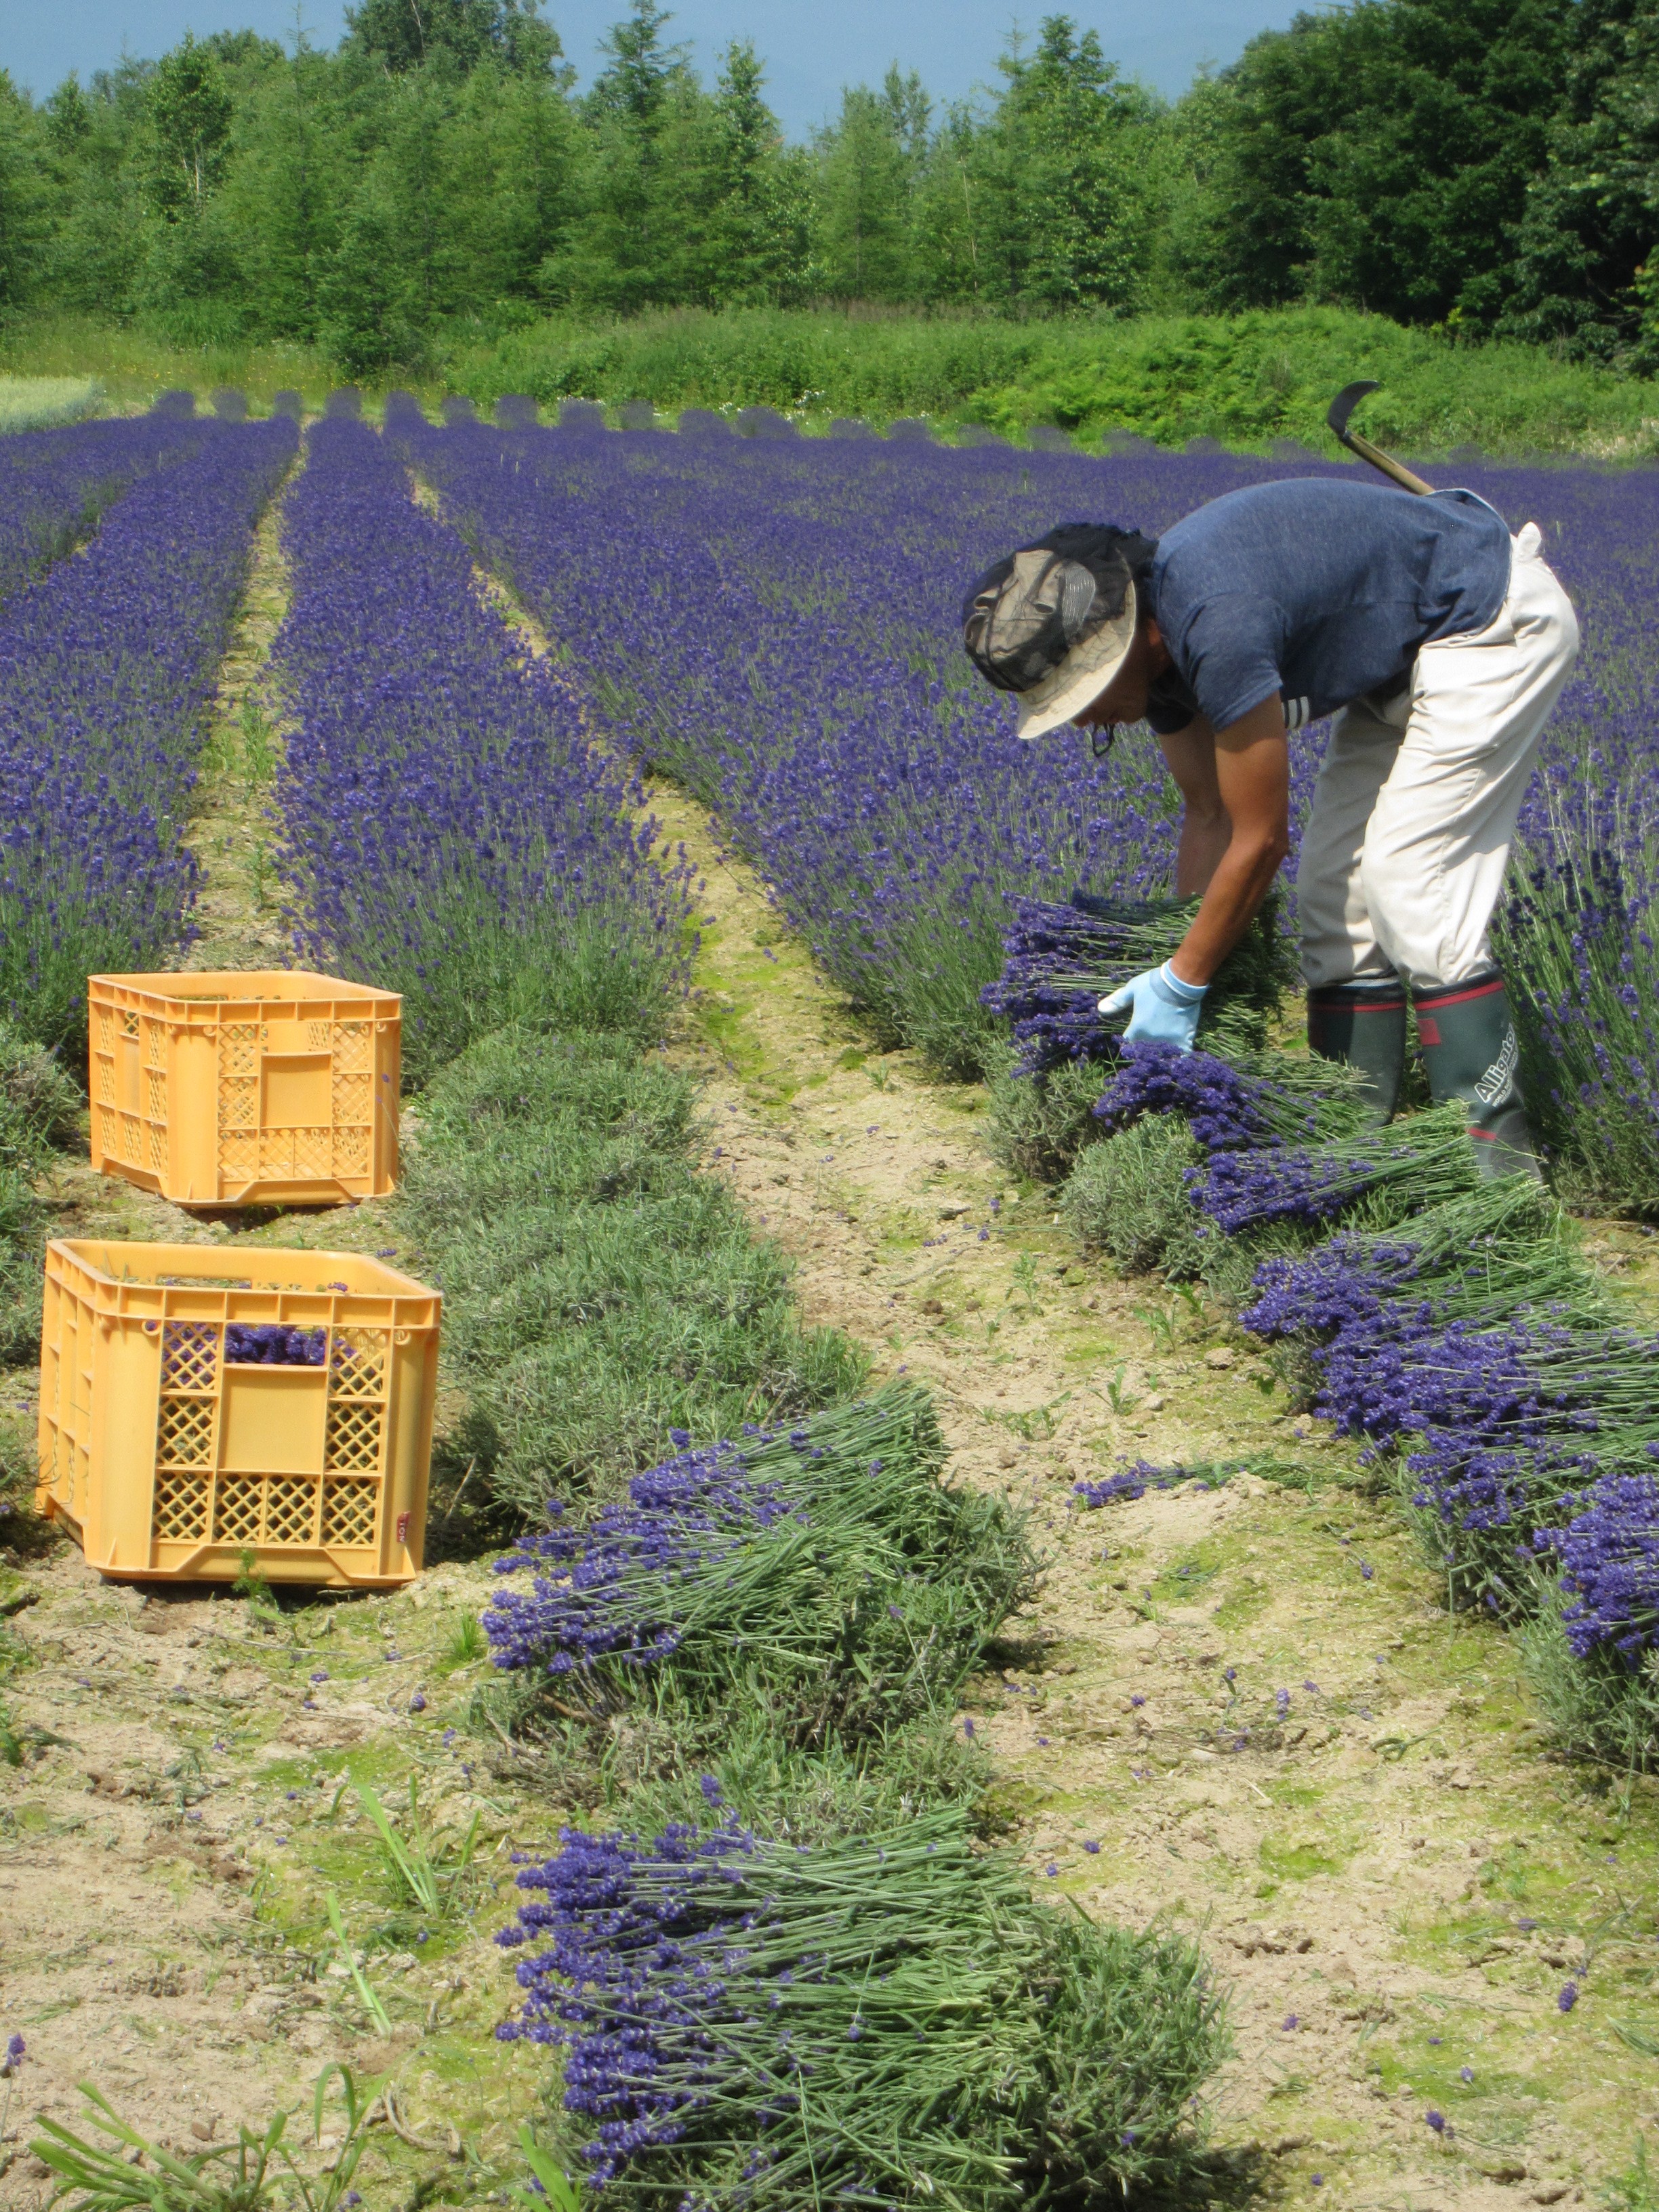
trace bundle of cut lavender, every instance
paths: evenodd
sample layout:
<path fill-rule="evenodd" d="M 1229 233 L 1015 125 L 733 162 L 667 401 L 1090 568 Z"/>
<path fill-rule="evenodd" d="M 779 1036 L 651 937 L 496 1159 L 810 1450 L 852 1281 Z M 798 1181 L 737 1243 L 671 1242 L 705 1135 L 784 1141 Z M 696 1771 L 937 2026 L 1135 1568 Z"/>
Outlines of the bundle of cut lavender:
<path fill-rule="evenodd" d="M 1098 1013 L 1098 1002 L 1137 973 L 1168 959 L 1179 945 L 1197 909 L 1196 900 L 1118 903 L 1079 892 L 1068 905 L 1017 896 L 1012 922 L 1004 932 L 1005 965 L 1001 976 L 981 993 L 982 1003 L 1008 1019 L 1021 1055 L 1016 1073 L 1034 1074 L 1068 1061 L 1111 1056 L 1123 1022 Z M 1241 1045 L 1262 1043 L 1267 1020 L 1291 979 L 1274 899 L 1269 900 L 1219 971 L 1206 999 L 1200 1035 L 1220 1028 Z"/>
<path fill-rule="evenodd" d="M 1122 1043 L 1115 1068 L 1092 1112 L 1114 1133 L 1151 1114 L 1178 1114 L 1185 1118 L 1194 1137 L 1211 1152 L 1328 1140 L 1358 1134 L 1366 1125 L 1366 1109 L 1357 1072 L 1327 1060 L 1274 1051 L 1241 1049 L 1184 1051 L 1168 1042 L 1147 1041 Z"/>
<path fill-rule="evenodd" d="M 529 1585 L 503 1584 L 484 1620 L 498 1667 L 538 1669 L 594 1716 L 641 1698 L 711 1712 L 734 1697 L 764 1700 L 796 1741 L 883 1724 L 927 1710 L 952 1692 L 999 1623 L 1024 1599 L 1034 1569 L 1023 1519 L 1001 1501 L 948 1488 L 939 1479 L 945 1455 L 927 1394 L 900 1383 L 868 1401 L 830 1409 L 787 1430 L 750 1430 L 738 1440 L 694 1449 L 633 1479 L 627 1504 L 524 1540 L 497 1567 Z"/>
<path fill-rule="evenodd" d="M 1230 1237 L 1283 1223 L 1311 1230 L 1363 1204 L 1376 1228 L 1471 1190 L 1476 1173 L 1462 1106 L 1437 1107 L 1390 1126 L 1308 1145 L 1275 1144 L 1213 1149 L 1206 1166 L 1192 1170 L 1190 1186 L 1195 1203 Z"/>
<path fill-rule="evenodd" d="M 1558 1209 L 1537 1186 L 1521 1177 L 1485 1185 L 1383 1234 L 1339 1236 L 1310 1254 L 1267 1261 L 1242 1325 L 1263 1337 L 1302 1339 L 1316 1376 L 1315 1407 L 1346 1432 L 1397 1445 L 1411 1503 L 1420 1512 L 1454 1595 L 1507 1612 L 1532 1610 L 1538 1601 L 1540 1553 L 1558 1552 L 1568 1586 L 1582 1595 L 1572 1616 L 1577 1644 L 1625 1637 L 1639 1615 L 1644 1643 L 1659 1613 L 1659 1579 L 1648 1566 L 1639 1493 L 1659 1449 L 1659 1417 L 1652 1409 L 1652 1344 L 1620 1323 L 1615 1302 L 1586 1266 Z M 1632 1526 L 1628 1542 L 1610 1536 L 1611 1520 L 1621 1517 Z"/>
<path fill-rule="evenodd" d="M 523 2008 L 497 2034 L 565 2049 L 564 2107 L 592 2130 L 584 2149 L 592 2181 L 623 2209 L 677 2204 L 684 2212 L 786 2212 L 831 2204 L 880 2212 L 920 2204 L 994 2212 L 1040 2203 L 1117 2203 L 1130 2186 L 1171 2181 L 1193 2154 L 1192 2100 L 1227 2049 L 1220 2005 L 1195 1948 L 1181 1937 L 1105 1928 L 1036 1904 L 1018 1864 L 975 1844 L 962 1812 L 947 1807 L 882 1832 L 811 1845 L 763 1838 L 728 1821 L 709 1832 L 674 1826 L 655 1839 L 564 1832 L 558 1856 L 519 1873 L 520 1887 L 538 1895 L 497 1939 L 509 1948 L 539 1945 L 517 1966 Z"/>

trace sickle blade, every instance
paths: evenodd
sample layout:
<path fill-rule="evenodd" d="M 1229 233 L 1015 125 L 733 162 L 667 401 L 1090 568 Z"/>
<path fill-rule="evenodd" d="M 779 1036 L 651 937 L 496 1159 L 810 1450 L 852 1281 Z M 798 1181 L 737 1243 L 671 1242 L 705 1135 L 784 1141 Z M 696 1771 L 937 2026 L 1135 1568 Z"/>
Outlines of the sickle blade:
<path fill-rule="evenodd" d="M 1328 425 L 1339 440 L 1346 443 L 1348 421 L 1361 398 L 1381 388 L 1376 380 L 1358 380 L 1345 386 L 1332 402 L 1327 418 Z"/>

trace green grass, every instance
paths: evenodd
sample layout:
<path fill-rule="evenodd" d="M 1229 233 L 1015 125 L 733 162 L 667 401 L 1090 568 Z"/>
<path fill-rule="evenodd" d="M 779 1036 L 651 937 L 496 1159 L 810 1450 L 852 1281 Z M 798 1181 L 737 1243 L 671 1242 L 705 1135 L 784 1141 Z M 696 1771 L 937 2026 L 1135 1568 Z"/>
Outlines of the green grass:
<path fill-rule="evenodd" d="M 753 309 L 657 313 L 626 321 L 554 317 L 491 337 L 467 327 L 435 337 L 431 370 L 415 382 L 428 402 L 452 390 L 487 404 L 505 392 L 529 392 L 550 406 L 566 396 L 653 401 L 662 410 L 764 404 L 797 414 L 810 428 L 844 414 L 882 422 L 923 414 L 944 427 L 972 422 L 1016 436 L 1034 422 L 1058 425 L 1091 442 L 1115 428 L 1176 446 L 1200 436 L 1257 451 L 1287 438 L 1335 456 L 1323 413 L 1336 389 L 1359 375 L 1377 379 L 1384 390 L 1366 406 L 1365 428 L 1383 441 L 1425 456 L 1473 442 L 1496 454 L 1553 453 L 1637 459 L 1659 451 L 1659 386 L 1520 344 L 1472 345 L 1346 309 L 1302 307 L 1225 316 L 1151 316 L 1016 322 L 990 317 Z M 15 319 L 0 341 L 0 373 L 96 379 L 116 404 L 138 404 L 166 386 L 240 386 L 261 407 L 281 388 L 297 388 L 316 406 L 336 380 L 319 354 L 289 343 L 175 348 L 138 327 L 60 317 Z"/>
<path fill-rule="evenodd" d="M 0 374 L 0 434 L 55 426 L 77 420 L 96 410 L 104 396 L 102 386 L 92 376 L 17 376 Z"/>
<path fill-rule="evenodd" d="M 867 1363 L 838 1332 L 804 1328 L 792 1294 L 790 1263 L 775 1244 L 754 1238 L 738 1202 L 722 1184 L 694 1171 L 695 1092 L 690 1079 L 625 1038 L 507 1031 L 483 1040 L 443 1071 L 419 1101 L 420 1139 L 408 1163 L 399 1210 L 411 1240 L 446 1292 L 446 1348 L 471 1404 L 440 1453 L 440 1515 L 445 1469 L 471 1468 L 475 1490 L 518 1517 L 538 1522 L 554 1493 L 615 1489 L 632 1471 L 670 1455 L 673 1428 L 706 1440 L 735 1433 L 742 1423 L 792 1417 L 855 1393 Z"/>

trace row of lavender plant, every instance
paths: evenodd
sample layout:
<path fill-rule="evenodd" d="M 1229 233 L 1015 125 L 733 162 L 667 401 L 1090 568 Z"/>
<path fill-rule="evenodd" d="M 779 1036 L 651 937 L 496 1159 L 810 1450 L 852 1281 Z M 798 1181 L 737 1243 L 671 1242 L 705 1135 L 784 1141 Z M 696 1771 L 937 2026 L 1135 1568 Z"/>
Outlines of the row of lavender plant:
<path fill-rule="evenodd" d="M 1547 555 L 1571 592 L 1584 636 L 1582 659 L 1551 727 L 1522 818 L 1522 846 L 1500 921 L 1498 949 L 1513 981 L 1529 1105 L 1571 1196 L 1599 1209 L 1659 1213 L 1659 962 L 1655 951 L 1659 899 L 1659 639 L 1652 617 L 1659 574 L 1659 474 L 1650 469 L 1614 473 L 1582 471 L 1534 475 L 1496 471 L 1480 485 L 1512 518 L 1530 512 L 1545 528 Z"/>
<path fill-rule="evenodd" d="M 0 1009 L 25 1035 L 59 1049 L 84 1040 L 86 975 L 100 969 L 142 969 L 159 964 L 185 936 L 198 869 L 182 839 L 210 690 L 245 576 L 255 520 L 293 459 L 297 433 L 288 420 L 247 425 L 189 424 L 193 450 L 148 474 L 105 512 L 101 526 L 81 558 L 60 563 L 0 607 Z"/>
<path fill-rule="evenodd" d="M 200 442 L 200 425 L 165 408 L 140 416 L 101 420 L 0 438 L 0 599 L 9 595 L 89 535 L 102 512 L 140 477 L 197 449 Z"/>
<path fill-rule="evenodd" d="M 363 423 L 341 416 L 311 431 L 307 465 L 285 506 L 284 541 L 292 565 L 292 601 L 275 650 L 276 672 L 292 722 L 279 781 L 283 866 L 295 898 L 298 940 L 307 955 L 405 995 L 405 1073 L 418 1082 L 476 1036 L 513 1023 L 650 1033 L 658 1030 L 690 953 L 687 871 L 653 861 L 653 825 L 634 818 L 641 793 L 627 772 L 594 753 L 556 672 L 526 655 L 474 588 L 467 550 L 452 529 L 416 506 L 404 468 L 389 444 Z"/>

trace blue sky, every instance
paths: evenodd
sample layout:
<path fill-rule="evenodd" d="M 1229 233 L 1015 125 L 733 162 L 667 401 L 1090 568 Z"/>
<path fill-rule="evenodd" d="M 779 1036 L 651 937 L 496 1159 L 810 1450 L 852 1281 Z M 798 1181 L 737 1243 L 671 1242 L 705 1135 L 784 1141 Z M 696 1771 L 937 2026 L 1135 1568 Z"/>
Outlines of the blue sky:
<path fill-rule="evenodd" d="M 670 30 L 687 41 L 705 75 L 732 37 L 750 36 L 767 63 L 772 101 L 791 137 L 799 137 L 833 112 L 844 82 L 878 80 L 891 60 L 916 68 L 936 96 L 952 99 L 988 81 L 1016 12 L 1003 0 L 838 0 L 831 6 L 794 0 L 683 0 Z M 218 28 L 247 27 L 283 39 L 294 27 L 294 0 L 8 0 L 0 12 L 0 63 L 18 83 L 43 96 L 73 68 L 84 78 L 129 52 L 153 58 L 191 28 L 199 35 Z M 1105 49 L 1124 70 L 1172 96 L 1183 88 L 1202 61 L 1231 62 L 1255 31 L 1287 24 L 1295 10 L 1288 0 L 1164 0 L 1158 6 L 1122 11 L 1073 0 L 1067 12 L 1099 32 Z M 626 9 L 627 0 L 543 0 L 584 83 L 592 76 L 599 36 Z M 315 44 L 332 45 L 342 27 L 344 0 L 302 0 L 305 23 Z M 1041 14 L 1064 8 L 1066 0 L 1041 0 L 1017 17 L 1029 31 Z"/>

